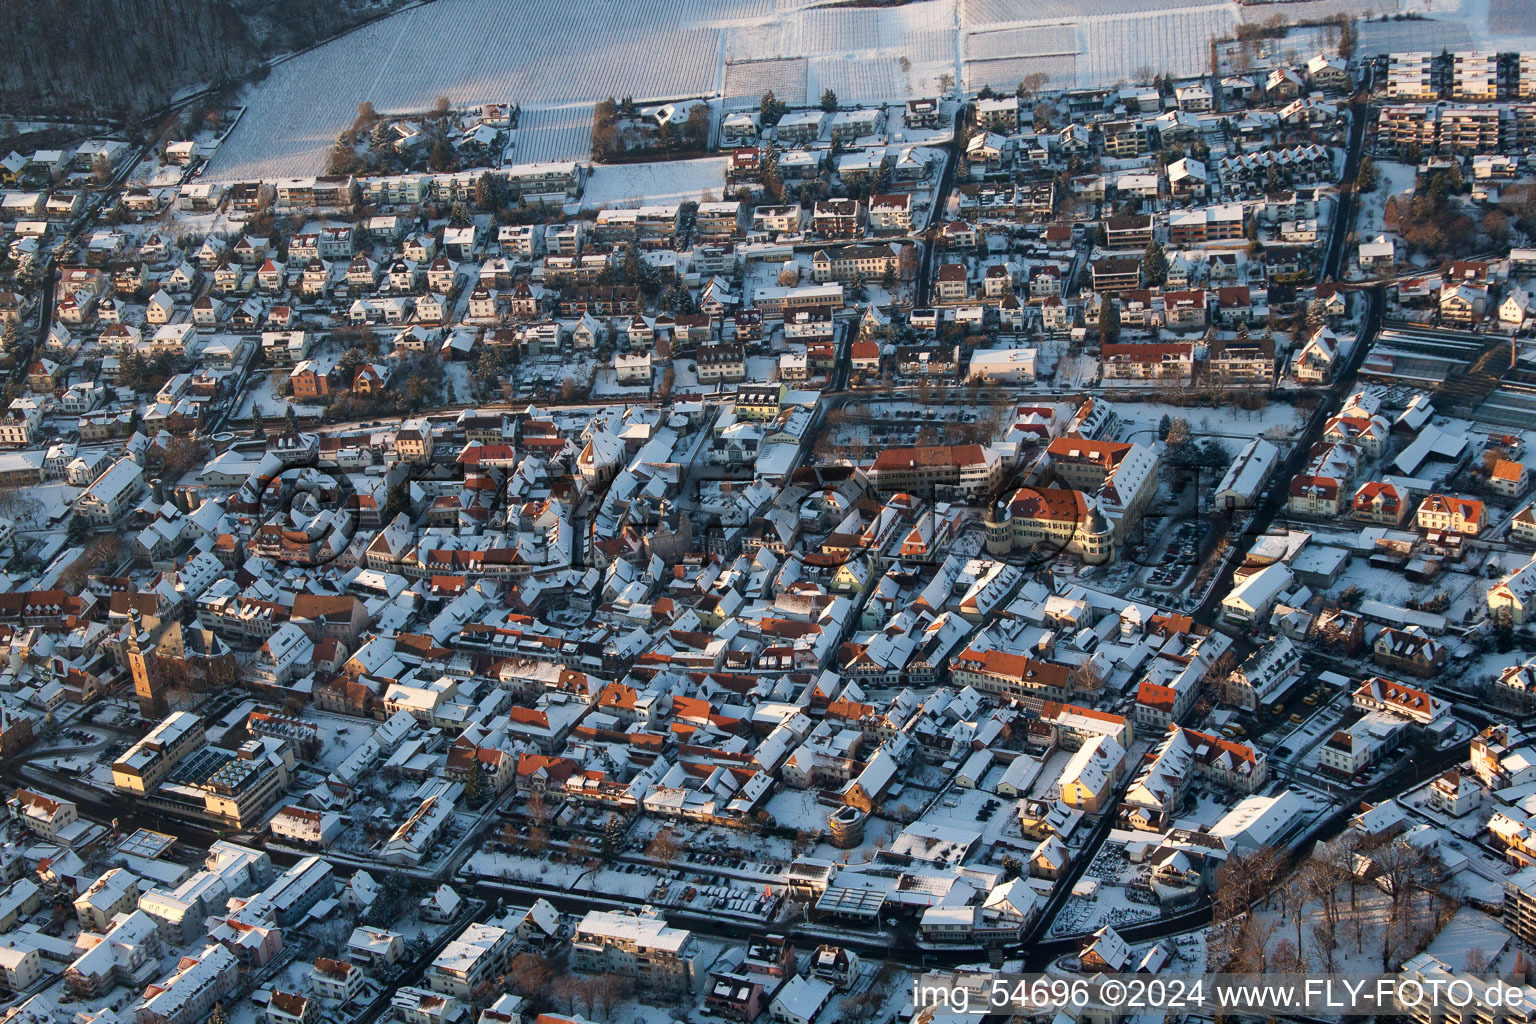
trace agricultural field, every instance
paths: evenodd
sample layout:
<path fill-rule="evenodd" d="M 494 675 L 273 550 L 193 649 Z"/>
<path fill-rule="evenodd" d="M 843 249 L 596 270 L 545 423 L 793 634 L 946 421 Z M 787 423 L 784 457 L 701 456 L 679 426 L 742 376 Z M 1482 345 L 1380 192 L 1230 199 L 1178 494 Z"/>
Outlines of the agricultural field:
<path fill-rule="evenodd" d="M 354 119 L 359 101 L 368 100 L 384 115 L 429 110 L 439 95 L 463 106 L 487 101 L 518 102 L 527 110 L 626 95 L 655 100 L 717 94 L 720 82 L 720 30 L 682 27 L 697 22 L 701 6 L 722 18 L 751 12 L 756 4 L 717 0 L 702 5 L 683 0 L 647 0 L 638 4 L 608 0 L 579 8 L 549 0 L 441 0 L 394 16 L 279 65 L 248 94 L 249 108 L 240 125 L 214 157 L 204 175 L 208 180 L 270 179 L 321 172 L 334 137 Z"/>
<path fill-rule="evenodd" d="M 936 94 L 949 82 L 1005 88 L 1036 72 L 1048 75 L 1048 89 L 1103 86 L 1160 73 L 1196 75 L 1208 68 L 1210 40 L 1232 36 L 1239 23 L 1281 14 L 1291 21 L 1413 12 L 1448 20 L 1367 22 L 1360 27 L 1363 49 L 1468 48 L 1529 33 L 1532 14 L 1522 0 L 1307 0 L 1281 5 L 1240 5 L 1230 0 L 927 0 L 890 8 L 836 7 L 796 0 L 605 0 L 581 9 L 551 0 L 442 0 L 397 14 L 276 66 L 244 97 L 249 109 L 204 172 L 210 180 L 272 179 L 322 172 L 330 145 L 365 99 L 386 115 L 428 110 L 441 95 L 462 106 L 491 101 L 520 103 L 526 118 L 510 158 L 518 162 L 569 160 L 586 156 L 591 103 L 611 95 L 646 102 L 719 96 L 730 109 L 752 105 L 769 88 L 791 103 L 808 103 L 830 87 L 844 103 L 869 103 Z"/>

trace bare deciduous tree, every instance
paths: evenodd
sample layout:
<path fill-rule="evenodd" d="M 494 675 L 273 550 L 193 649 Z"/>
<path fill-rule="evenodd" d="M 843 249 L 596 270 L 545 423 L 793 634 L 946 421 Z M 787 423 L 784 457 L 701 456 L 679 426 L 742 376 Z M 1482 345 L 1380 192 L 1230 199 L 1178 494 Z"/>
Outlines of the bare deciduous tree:
<path fill-rule="evenodd" d="M 669 826 L 657 832 L 646 848 L 646 854 L 664 867 L 668 867 L 681 855 L 683 848 L 681 838 L 675 829 Z"/>

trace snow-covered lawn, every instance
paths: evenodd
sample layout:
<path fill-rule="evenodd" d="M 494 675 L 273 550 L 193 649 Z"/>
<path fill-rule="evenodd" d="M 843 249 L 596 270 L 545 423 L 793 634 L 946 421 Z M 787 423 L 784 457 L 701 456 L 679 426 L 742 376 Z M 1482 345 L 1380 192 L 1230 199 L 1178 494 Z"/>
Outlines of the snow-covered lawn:
<path fill-rule="evenodd" d="M 1156 440 L 1155 431 L 1164 416 L 1186 420 L 1196 438 L 1215 438 L 1225 440 L 1234 453 L 1240 445 L 1273 429 L 1295 432 L 1306 419 L 1297 406 L 1284 402 L 1272 401 L 1260 410 L 1244 410 L 1233 407 L 1184 407 L 1148 402 L 1114 402 L 1113 408 L 1121 423 L 1119 436 L 1144 444 L 1149 444 Z"/>
<path fill-rule="evenodd" d="M 700 201 L 709 194 L 719 199 L 725 187 L 725 171 L 729 157 L 710 157 L 693 160 L 596 166 L 588 180 L 582 199 L 582 206 L 589 209 L 635 206 L 651 203 Z"/>
<path fill-rule="evenodd" d="M 1385 234 L 1392 238 L 1396 236 L 1387 232 L 1384 223 L 1384 212 L 1387 201 L 1394 196 L 1412 193 L 1415 185 L 1416 169 L 1408 165 L 1388 160 L 1374 161 L 1379 177 L 1379 185 L 1375 191 L 1361 194 L 1355 227 L 1355 235 L 1362 241 L 1370 241 Z M 1357 253 L 1346 253 L 1347 258 L 1354 259 Z"/>

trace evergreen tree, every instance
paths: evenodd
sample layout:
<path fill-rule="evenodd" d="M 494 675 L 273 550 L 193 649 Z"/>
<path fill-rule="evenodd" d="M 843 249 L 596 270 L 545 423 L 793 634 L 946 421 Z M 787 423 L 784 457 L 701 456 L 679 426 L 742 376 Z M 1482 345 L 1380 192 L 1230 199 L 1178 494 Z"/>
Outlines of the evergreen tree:
<path fill-rule="evenodd" d="M 1164 414 L 1160 420 L 1157 429 L 1157 435 L 1159 439 L 1166 439 L 1171 427 L 1171 418 L 1168 414 Z"/>
<path fill-rule="evenodd" d="M 1368 155 L 1361 159 L 1357 172 L 1356 184 L 1357 190 L 1363 193 L 1375 192 L 1379 185 L 1380 177 L 1373 161 Z"/>
<path fill-rule="evenodd" d="M 396 516 L 409 511 L 409 498 L 406 482 L 400 482 L 390 489 L 386 498 L 386 502 L 381 514 L 382 520 L 386 524 L 392 522 Z"/>
<path fill-rule="evenodd" d="M 494 210 L 501 205 L 501 180 L 488 171 L 481 174 L 476 181 L 474 196 L 475 205 L 481 210 Z"/>
<path fill-rule="evenodd" d="M 479 769 L 477 760 L 471 762 L 471 767 L 465 779 L 464 798 L 468 807 L 472 809 L 478 809 L 482 804 L 484 800 L 482 773 Z"/>
<path fill-rule="evenodd" d="M 475 367 L 475 380 L 482 393 L 487 395 L 494 394 L 499 385 L 500 379 L 500 361 L 494 348 L 485 345 L 482 350 Z"/>
<path fill-rule="evenodd" d="M 297 433 L 299 429 L 298 417 L 294 408 L 290 403 L 285 410 L 285 419 L 287 430 L 293 433 Z"/>
<path fill-rule="evenodd" d="M 1112 343 L 1118 339 L 1120 331 L 1120 315 L 1117 302 L 1113 297 L 1105 296 L 1102 300 L 1099 321 L 1099 331 L 1101 342 L 1106 343 Z"/>
<path fill-rule="evenodd" d="M 787 111 L 787 104 L 777 99 L 773 91 L 769 90 L 762 96 L 759 109 L 760 125 L 764 129 L 776 126 Z"/>
<path fill-rule="evenodd" d="M 1144 252 L 1141 265 L 1142 273 L 1149 285 L 1161 285 L 1166 279 L 1168 271 L 1168 261 L 1160 244 L 1155 241 L 1149 243 Z"/>
<path fill-rule="evenodd" d="M 456 169 L 457 161 L 453 148 L 444 137 L 438 137 L 431 146 L 428 157 L 428 168 L 433 171 L 444 172 Z"/>
<path fill-rule="evenodd" d="M 265 437 L 265 432 L 264 421 L 261 409 L 259 405 L 254 405 L 252 413 L 252 433 L 256 438 Z"/>
<path fill-rule="evenodd" d="M 622 819 L 615 813 L 611 813 L 604 824 L 601 840 L 602 855 L 604 859 L 611 859 L 621 852 L 624 844 L 624 835 L 625 829 Z"/>
<path fill-rule="evenodd" d="M 823 92 L 820 103 L 821 109 L 825 112 L 836 112 L 838 105 L 838 99 L 836 94 L 832 89 L 828 88 Z"/>

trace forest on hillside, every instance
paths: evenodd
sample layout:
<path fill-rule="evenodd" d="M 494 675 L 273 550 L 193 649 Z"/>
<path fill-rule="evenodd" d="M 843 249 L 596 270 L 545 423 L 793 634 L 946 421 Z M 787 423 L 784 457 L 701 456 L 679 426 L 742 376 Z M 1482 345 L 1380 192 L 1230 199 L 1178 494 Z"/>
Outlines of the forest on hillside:
<path fill-rule="evenodd" d="M 401 0 L 130 0 L 6 0 L 0 4 L 0 39 L 5 39 L 6 59 L 0 62 L 0 114 L 141 116 L 159 107 L 187 86 L 224 81 L 248 72 L 263 60 L 310 44 L 401 4 Z"/>

